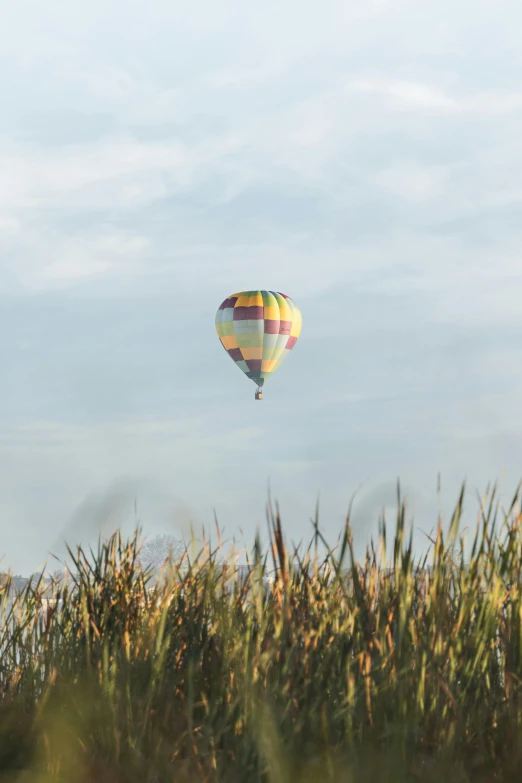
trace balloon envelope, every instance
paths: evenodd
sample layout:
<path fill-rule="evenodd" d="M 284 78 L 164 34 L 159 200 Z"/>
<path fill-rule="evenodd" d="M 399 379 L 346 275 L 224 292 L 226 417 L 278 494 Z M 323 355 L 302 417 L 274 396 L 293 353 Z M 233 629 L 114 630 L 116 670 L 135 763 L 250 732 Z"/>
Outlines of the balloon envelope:
<path fill-rule="evenodd" d="M 223 301 L 217 312 L 215 321 L 217 334 L 225 350 L 241 370 L 253 381 L 261 387 L 282 363 L 294 346 L 300 334 L 302 322 L 301 313 L 291 298 L 279 292 L 259 290 L 241 292 L 233 294 Z"/>

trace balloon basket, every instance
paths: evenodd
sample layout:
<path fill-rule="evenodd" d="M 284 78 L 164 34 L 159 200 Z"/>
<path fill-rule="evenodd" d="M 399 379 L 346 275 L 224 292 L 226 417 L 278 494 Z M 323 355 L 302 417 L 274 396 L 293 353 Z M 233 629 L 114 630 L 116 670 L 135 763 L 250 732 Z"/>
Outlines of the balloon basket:
<path fill-rule="evenodd" d="M 255 399 L 258 400 L 262 400 L 263 398 L 263 393 L 261 389 L 258 389 L 255 394 Z"/>

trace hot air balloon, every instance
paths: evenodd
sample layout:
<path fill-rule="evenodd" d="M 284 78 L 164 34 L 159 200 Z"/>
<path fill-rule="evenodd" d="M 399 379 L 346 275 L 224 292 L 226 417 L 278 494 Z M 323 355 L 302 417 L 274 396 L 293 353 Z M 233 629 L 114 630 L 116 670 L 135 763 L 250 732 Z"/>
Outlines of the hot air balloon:
<path fill-rule="evenodd" d="M 235 293 L 224 300 L 217 311 L 215 320 L 216 330 L 222 345 L 236 364 L 257 386 L 255 400 L 261 400 L 263 396 L 262 389 L 266 380 L 273 374 L 293 348 L 300 334 L 302 322 L 301 313 L 291 298 L 279 292 L 259 290 Z"/>

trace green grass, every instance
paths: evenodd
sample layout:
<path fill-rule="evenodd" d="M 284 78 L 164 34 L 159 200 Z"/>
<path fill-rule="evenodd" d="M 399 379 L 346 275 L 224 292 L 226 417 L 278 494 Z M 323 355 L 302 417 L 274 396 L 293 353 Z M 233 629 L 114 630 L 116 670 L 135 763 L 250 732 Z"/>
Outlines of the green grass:
<path fill-rule="evenodd" d="M 246 585 L 234 576 L 233 560 L 208 545 L 182 568 L 172 563 L 152 589 L 151 577 L 138 563 L 139 534 L 125 542 L 118 533 L 94 552 L 76 551 L 71 576 L 53 585 L 54 606 L 42 610 L 43 584 L 28 586 L 11 605 L 8 582 L 0 587 L 0 781 L 84 783 L 218 781 L 225 783 L 334 783 L 362 781 L 514 781 L 522 778 L 522 532 L 518 490 L 510 508 L 502 513 L 494 493 L 481 507 L 479 523 L 464 564 L 464 543 L 458 532 L 463 494 L 459 499 L 446 537 L 439 525 L 427 557 L 415 561 L 401 498 L 392 542 L 382 521 L 379 540 L 370 544 L 363 562 L 354 561 L 349 519 L 337 546 L 320 561 L 317 552 L 322 538 L 317 522 L 309 548 L 292 550 L 285 544 L 279 512 L 269 512 L 270 545 L 264 553 L 257 541 L 249 557 L 251 569 Z M 268 588 L 261 578 L 269 569 L 275 578 Z"/>

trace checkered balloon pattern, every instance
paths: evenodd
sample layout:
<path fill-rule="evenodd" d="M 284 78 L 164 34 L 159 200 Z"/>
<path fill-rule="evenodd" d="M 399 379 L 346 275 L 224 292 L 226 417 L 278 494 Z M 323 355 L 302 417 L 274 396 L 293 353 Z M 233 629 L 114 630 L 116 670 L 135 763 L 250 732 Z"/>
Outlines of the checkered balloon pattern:
<path fill-rule="evenodd" d="M 217 311 L 215 321 L 217 334 L 224 348 L 240 369 L 260 388 L 282 363 L 294 346 L 300 334 L 302 322 L 301 313 L 291 298 L 284 294 L 277 292 L 259 290 L 236 293 L 224 300 Z"/>

